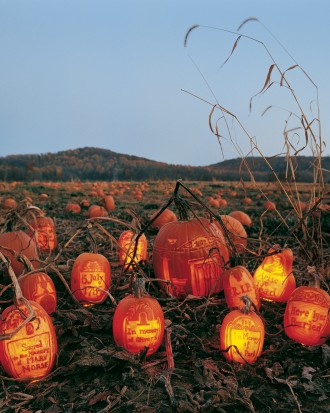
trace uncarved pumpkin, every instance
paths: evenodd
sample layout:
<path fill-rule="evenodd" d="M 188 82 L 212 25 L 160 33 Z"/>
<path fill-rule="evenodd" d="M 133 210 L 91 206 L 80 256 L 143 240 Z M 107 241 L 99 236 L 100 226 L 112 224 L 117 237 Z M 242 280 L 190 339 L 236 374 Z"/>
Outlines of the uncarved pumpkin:
<path fill-rule="evenodd" d="M 34 240 L 28 234 L 23 231 L 14 231 L 12 232 L 5 232 L 0 235 L 0 250 L 4 255 L 10 259 L 12 267 L 16 275 L 18 275 L 26 271 L 23 263 L 19 262 L 12 253 L 1 247 L 6 247 L 11 249 L 17 253 L 25 255 L 31 262 L 34 268 L 39 268 L 39 258 L 37 246 Z"/>

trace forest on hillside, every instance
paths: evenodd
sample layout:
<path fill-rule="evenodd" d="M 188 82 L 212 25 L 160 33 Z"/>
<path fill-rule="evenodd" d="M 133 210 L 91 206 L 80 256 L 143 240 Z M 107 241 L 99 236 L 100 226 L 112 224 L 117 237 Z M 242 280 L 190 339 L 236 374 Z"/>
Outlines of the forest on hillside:
<path fill-rule="evenodd" d="M 229 181 L 235 181 L 249 178 L 248 168 L 243 164 L 241 158 L 223 161 L 213 165 L 205 166 L 197 166 L 175 165 L 154 161 L 140 157 L 118 153 L 105 149 L 87 147 L 54 153 L 27 155 L 12 155 L 0 158 L 0 180 L 5 182 L 20 181 L 68 181 L 72 180 L 89 181 L 127 181 L 164 180 L 182 179 L 193 181 L 210 181 L 214 180 Z M 296 181 L 305 182 L 313 182 L 315 170 L 313 157 L 296 157 L 295 176 Z M 264 159 L 252 157 L 246 160 L 249 167 L 253 172 L 254 178 L 259 181 L 274 181 L 273 176 Z M 266 158 L 280 178 L 291 180 L 287 170 L 285 157 Z M 325 182 L 330 182 L 330 157 L 323 157 L 322 165 Z"/>

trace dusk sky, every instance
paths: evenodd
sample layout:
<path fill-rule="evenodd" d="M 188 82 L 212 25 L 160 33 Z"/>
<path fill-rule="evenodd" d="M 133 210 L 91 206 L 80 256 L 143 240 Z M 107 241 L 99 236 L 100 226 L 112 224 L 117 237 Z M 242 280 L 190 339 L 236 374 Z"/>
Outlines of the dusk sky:
<path fill-rule="evenodd" d="M 249 137 L 231 116 L 226 116 L 227 125 L 219 120 L 222 148 L 209 128 L 209 114 L 213 104 L 218 102 L 237 117 L 251 138 L 255 139 L 264 155 L 271 156 L 283 152 L 283 130 L 298 127 L 300 113 L 291 93 L 284 87 L 279 87 L 280 77 L 275 69 L 272 73 L 273 86 L 253 99 L 251 114 L 249 110 L 250 98 L 263 88 L 272 61 L 261 41 L 283 71 L 297 63 L 303 68 L 318 88 L 322 137 L 327 144 L 323 155 L 330 155 L 330 87 L 329 83 L 330 59 L 330 0 L 60 0 L 0 0 L 0 117 L 1 155 L 55 152 L 89 146 L 104 148 L 117 152 L 175 164 L 208 165 L 249 153 Z M 297 67 L 286 74 L 299 102 L 309 121 L 317 116 L 316 89 Z M 196 24 L 234 31 L 249 17 L 257 17 L 262 24 L 252 21 L 242 27 L 240 32 L 261 42 L 241 38 L 231 58 L 222 66 L 234 45 L 237 35 L 205 27 L 192 30 L 184 47 L 185 34 L 190 27 Z M 295 148 L 304 143 L 303 133 L 298 130 L 293 138 Z M 283 44 L 293 58 L 274 40 L 269 31 Z M 260 116 L 270 104 L 274 108 Z M 221 113 L 215 113 L 212 120 L 219 118 Z M 308 149 L 301 154 L 310 155 Z"/>

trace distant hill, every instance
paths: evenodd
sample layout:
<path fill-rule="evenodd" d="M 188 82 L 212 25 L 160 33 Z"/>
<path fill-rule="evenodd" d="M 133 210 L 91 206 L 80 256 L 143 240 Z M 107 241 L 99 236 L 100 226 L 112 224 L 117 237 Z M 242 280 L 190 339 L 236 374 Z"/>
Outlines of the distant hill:
<path fill-rule="evenodd" d="M 213 180 L 236 181 L 242 177 L 246 179 L 250 176 L 246 167 L 242 167 L 240 158 L 224 161 L 213 165 L 197 167 L 181 165 L 174 165 L 155 161 L 140 157 L 117 153 L 110 150 L 90 147 L 52 153 L 29 155 L 12 155 L 0 158 L 0 181 L 67 181 L 71 180 L 92 181 L 96 180 L 113 181 L 121 181 L 166 180 L 175 180 L 180 179 L 198 181 L 209 181 Z M 295 171 L 296 180 L 303 182 L 313 182 L 314 169 L 312 164 L 313 157 L 296 157 L 297 167 Z M 272 173 L 262 158 L 248 158 L 248 165 L 257 181 L 268 181 L 273 180 Z M 286 175 L 286 164 L 284 156 L 275 158 L 267 158 L 272 167 L 283 179 Z M 325 181 L 330 183 L 330 157 L 324 157 L 322 161 Z"/>

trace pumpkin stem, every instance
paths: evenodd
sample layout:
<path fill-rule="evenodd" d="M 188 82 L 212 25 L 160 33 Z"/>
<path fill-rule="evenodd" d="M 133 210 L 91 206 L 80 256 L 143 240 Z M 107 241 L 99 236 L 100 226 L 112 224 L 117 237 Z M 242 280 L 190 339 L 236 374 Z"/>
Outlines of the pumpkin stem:
<path fill-rule="evenodd" d="M 307 271 L 311 278 L 311 280 L 309 283 L 309 285 L 316 288 L 320 288 L 320 280 L 318 274 L 317 274 L 315 266 L 307 266 Z"/>
<path fill-rule="evenodd" d="M 254 303 L 253 305 L 252 301 L 248 295 L 244 295 L 246 296 L 241 296 L 240 298 L 244 303 L 245 304 L 243 308 L 241 310 L 244 314 L 248 314 L 252 311 L 251 308 L 252 307 L 254 307 Z"/>
<path fill-rule="evenodd" d="M 145 278 L 143 277 L 137 277 L 134 282 L 133 287 L 133 294 L 135 298 L 141 298 L 146 295 L 147 295 L 147 293 L 145 289 Z"/>
<path fill-rule="evenodd" d="M 95 239 L 92 234 L 90 230 L 92 228 L 92 224 L 90 223 L 89 223 L 86 228 L 87 232 L 87 236 L 89 241 L 90 241 L 91 245 L 91 249 L 92 253 L 97 254 L 98 250 L 97 244 Z"/>

